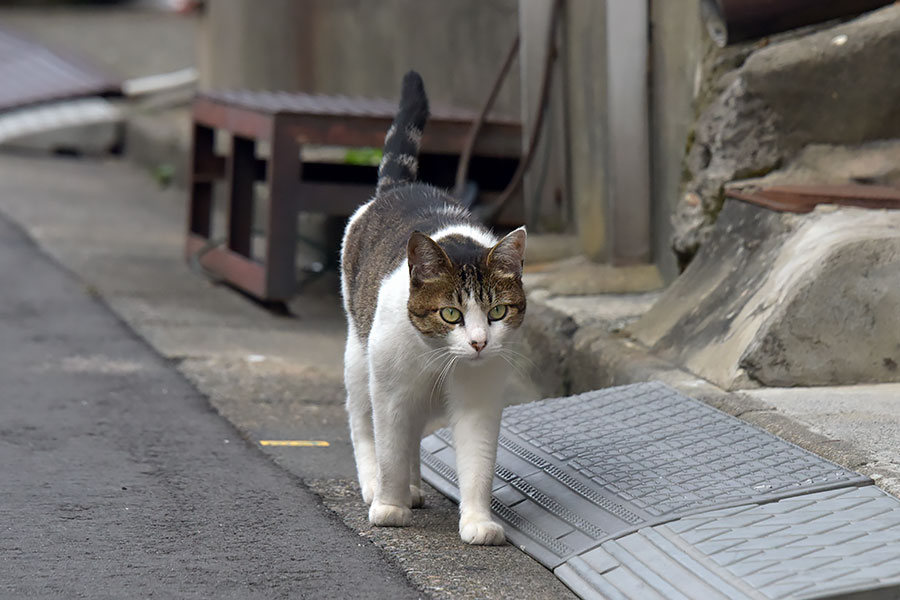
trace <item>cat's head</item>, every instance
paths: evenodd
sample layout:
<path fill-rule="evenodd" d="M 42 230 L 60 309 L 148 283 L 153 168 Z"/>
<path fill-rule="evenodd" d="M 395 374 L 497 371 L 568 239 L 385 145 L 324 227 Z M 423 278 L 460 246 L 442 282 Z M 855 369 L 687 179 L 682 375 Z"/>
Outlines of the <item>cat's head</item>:
<path fill-rule="evenodd" d="M 476 362 L 503 352 L 510 334 L 521 325 L 527 305 L 521 280 L 526 240 L 525 228 L 518 228 L 492 247 L 486 247 L 465 235 L 449 235 L 436 241 L 424 234 L 415 231 L 410 237 L 407 249 L 410 279 L 408 312 L 411 323 L 423 336 L 442 343 L 456 356 Z"/>

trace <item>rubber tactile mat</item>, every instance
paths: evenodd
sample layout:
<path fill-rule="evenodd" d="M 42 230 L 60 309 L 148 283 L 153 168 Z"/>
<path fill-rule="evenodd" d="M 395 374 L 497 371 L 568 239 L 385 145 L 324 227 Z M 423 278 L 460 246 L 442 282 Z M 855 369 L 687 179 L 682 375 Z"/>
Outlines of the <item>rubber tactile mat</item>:
<path fill-rule="evenodd" d="M 510 407 L 504 412 L 491 505 L 497 517 L 503 519 L 509 540 L 550 568 L 609 540 L 683 516 L 728 507 L 765 502 L 830 489 L 872 483 L 869 479 L 844 469 L 746 423 L 681 394 L 663 384 L 651 382 L 601 390 L 575 396 Z M 449 432 L 444 429 L 422 441 L 423 478 L 458 502 L 454 453 Z"/>
<path fill-rule="evenodd" d="M 555 570 L 557 576 L 583 598 L 747 599 L 818 598 L 897 599 L 900 595 L 900 501 L 871 485 L 820 492 L 762 505 L 741 506 L 694 515 L 605 542 L 600 547 L 572 559 Z"/>

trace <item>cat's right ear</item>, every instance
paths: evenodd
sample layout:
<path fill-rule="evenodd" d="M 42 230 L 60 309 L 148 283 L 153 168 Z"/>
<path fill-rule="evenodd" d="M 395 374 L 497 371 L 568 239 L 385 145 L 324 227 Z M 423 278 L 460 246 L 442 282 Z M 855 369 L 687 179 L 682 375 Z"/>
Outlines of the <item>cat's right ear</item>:
<path fill-rule="evenodd" d="M 451 261 L 442 248 L 433 240 L 422 232 L 415 231 L 410 236 L 407 247 L 408 262 L 411 282 L 413 286 L 419 286 L 428 281 L 440 278 L 449 271 L 452 265 Z"/>

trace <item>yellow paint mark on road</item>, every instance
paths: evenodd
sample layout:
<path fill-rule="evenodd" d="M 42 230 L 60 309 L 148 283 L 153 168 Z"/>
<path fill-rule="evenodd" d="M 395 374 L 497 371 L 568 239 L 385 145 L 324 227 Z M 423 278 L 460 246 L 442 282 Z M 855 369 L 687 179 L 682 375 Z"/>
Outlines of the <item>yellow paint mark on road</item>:
<path fill-rule="evenodd" d="M 329 442 L 320 440 L 262 440 L 258 443 L 263 446 L 275 446 L 298 447 L 326 447 L 330 446 Z"/>

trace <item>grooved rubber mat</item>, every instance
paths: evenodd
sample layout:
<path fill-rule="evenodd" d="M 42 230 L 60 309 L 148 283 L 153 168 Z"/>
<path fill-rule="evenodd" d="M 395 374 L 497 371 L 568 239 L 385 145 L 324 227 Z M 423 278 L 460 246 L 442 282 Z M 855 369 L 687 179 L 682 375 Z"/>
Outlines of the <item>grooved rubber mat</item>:
<path fill-rule="evenodd" d="M 734 506 L 766 502 L 819 491 L 872 483 L 869 479 L 835 465 L 755 427 L 683 395 L 661 383 L 651 382 L 601 390 L 575 396 L 510 407 L 504 412 L 493 489 L 492 510 L 503 521 L 509 540 L 551 569 L 605 541 L 687 515 Z M 422 476 L 436 488 L 458 502 L 454 452 L 449 431 L 443 430 L 422 440 Z"/>
<path fill-rule="evenodd" d="M 760 505 L 734 507 L 689 516 L 666 524 L 645 528 L 616 540 L 611 540 L 555 569 L 555 574 L 583 598 L 748 599 L 807 598 L 897 599 L 900 595 L 900 501 L 871 485 L 820 492 Z"/>

